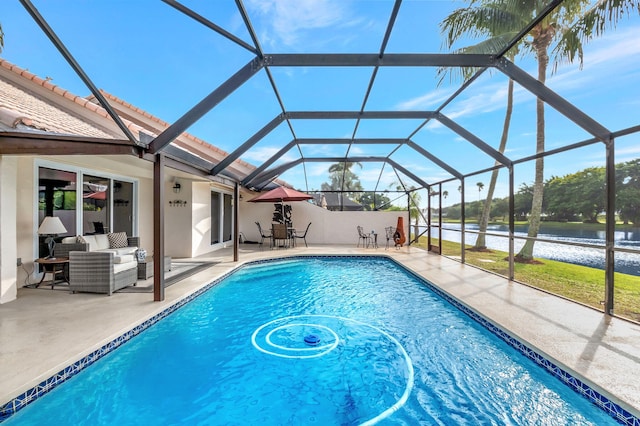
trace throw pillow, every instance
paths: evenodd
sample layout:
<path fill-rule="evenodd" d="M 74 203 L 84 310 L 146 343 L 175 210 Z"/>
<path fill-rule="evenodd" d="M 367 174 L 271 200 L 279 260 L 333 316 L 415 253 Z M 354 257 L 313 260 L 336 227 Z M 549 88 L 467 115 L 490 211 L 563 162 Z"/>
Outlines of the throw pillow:
<path fill-rule="evenodd" d="M 87 242 L 84 238 L 83 236 L 79 235 L 76 237 L 76 241 L 77 243 L 86 244 Z"/>
<path fill-rule="evenodd" d="M 119 232 L 117 233 L 109 233 L 107 236 L 109 243 L 110 248 L 123 248 L 128 246 L 128 242 L 126 232 Z"/>

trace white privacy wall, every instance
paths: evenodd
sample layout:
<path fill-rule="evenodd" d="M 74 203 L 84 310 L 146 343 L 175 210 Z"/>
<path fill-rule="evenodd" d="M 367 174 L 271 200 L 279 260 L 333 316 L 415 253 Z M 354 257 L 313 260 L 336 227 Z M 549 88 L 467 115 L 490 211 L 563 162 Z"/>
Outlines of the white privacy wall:
<path fill-rule="evenodd" d="M 330 211 L 307 202 L 291 202 L 292 210 L 292 222 L 298 232 L 302 233 L 309 222 L 312 224 L 307 235 L 307 243 L 312 244 L 351 244 L 355 246 L 358 242 L 357 225 L 363 226 L 365 233 L 374 230 L 378 233 L 378 245 L 383 246 L 386 242 L 384 228 L 391 226 L 396 227 L 399 215 L 404 218 L 405 235 L 408 236 L 407 211 L 384 212 L 378 211 L 362 211 L 350 212 Z M 239 230 L 249 241 L 261 241 L 255 221 L 259 221 L 266 230 L 271 228 L 274 203 L 251 203 L 244 200 L 240 202 L 239 221 Z"/>

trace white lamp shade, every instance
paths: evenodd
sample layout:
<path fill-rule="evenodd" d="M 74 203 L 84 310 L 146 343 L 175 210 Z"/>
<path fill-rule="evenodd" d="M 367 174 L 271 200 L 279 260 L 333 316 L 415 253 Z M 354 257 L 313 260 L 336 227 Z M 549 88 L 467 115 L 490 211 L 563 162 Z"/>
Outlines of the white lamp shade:
<path fill-rule="evenodd" d="M 46 216 L 38 229 L 38 234 L 43 235 L 48 235 L 63 234 L 67 232 L 66 228 L 64 226 L 58 217 Z"/>

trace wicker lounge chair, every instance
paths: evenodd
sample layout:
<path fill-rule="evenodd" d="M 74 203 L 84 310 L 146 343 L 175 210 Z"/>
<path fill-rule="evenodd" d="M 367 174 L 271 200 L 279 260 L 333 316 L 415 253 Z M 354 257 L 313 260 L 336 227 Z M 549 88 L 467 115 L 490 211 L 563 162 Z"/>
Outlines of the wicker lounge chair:
<path fill-rule="evenodd" d="M 73 251 L 69 253 L 69 285 L 71 292 L 82 292 L 105 293 L 110 295 L 115 291 L 128 286 L 136 284 L 137 278 L 137 262 L 116 263 L 117 256 L 114 252 L 86 251 Z"/>
<path fill-rule="evenodd" d="M 136 285 L 138 265 L 134 255 L 128 252 L 139 247 L 139 237 L 127 237 L 127 244 L 129 249 L 101 249 L 95 250 L 96 247 L 91 247 L 89 243 L 67 243 L 57 244 L 55 250 L 56 256 L 69 258 L 68 271 L 69 287 L 72 292 L 85 292 L 102 293 L 110 295 L 115 291 L 130 285 Z"/>

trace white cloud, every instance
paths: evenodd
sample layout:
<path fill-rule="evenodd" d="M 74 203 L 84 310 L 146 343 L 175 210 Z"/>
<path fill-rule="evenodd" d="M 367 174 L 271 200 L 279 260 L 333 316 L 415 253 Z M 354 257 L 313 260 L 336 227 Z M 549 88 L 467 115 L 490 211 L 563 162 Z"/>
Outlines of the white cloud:
<path fill-rule="evenodd" d="M 343 2 L 334 0 L 251 0 L 246 4 L 252 11 L 263 17 L 268 26 L 261 35 L 261 42 L 270 45 L 280 43 L 290 47 L 299 44 L 305 32 L 309 30 L 327 28 L 342 25 L 353 25 L 347 20 L 348 13 Z"/>
<path fill-rule="evenodd" d="M 254 148 L 246 152 L 242 157 L 243 160 L 252 163 L 256 163 L 260 164 L 267 160 L 279 151 L 283 147 L 275 146 L 270 146 L 268 147 L 264 147 Z M 291 151 L 281 156 L 280 160 L 287 162 L 292 161 L 300 157 L 291 154 Z"/>
<path fill-rule="evenodd" d="M 309 164 L 306 165 L 306 172 L 308 176 L 313 176 L 315 177 L 320 176 L 328 178 L 329 173 L 328 172 L 328 167 L 326 164 L 316 163 L 312 163 L 311 165 Z"/>
<path fill-rule="evenodd" d="M 547 80 L 547 86 L 560 93 L 566 93 L 572 90 L 581 90 L 604 79 L 608 79 L 625 69 L 631 72 L 637 72 L 637 58 L 640 53 L 640 31 L 634 28 L 624 31 L 619 31 L 593 41 L 591 45 L 585 46 L 585 69 L 581 70 L 576 66 L 561 67 L 557 74 L 550 76 Z M 482 114 L 504 109 L 506 105 L 507 87 L 506 82 L 502 82 L 493 84 L 472 85 L 445 110 L 445 114 L 452 119 L 466 116 Z M 400 103 L 399 108 L 431 107 L 445 99 L 439 99 L 439 91 L 434 91 Z M 535 98 L 525 89 L 516 84 L 514 91 L 514 104 L 518 105 L 526 102 L 532 102 Z M 430 124 L 432 128 L 438 127 L 439 123 L 432 120 Z M 533 71 L 529 70 L 535 76 L 535 66 L 531 66 Z M 611 68 L 611 64 L 616 64 L 615 70 Z"/>
<path fill-rule="evenodd" d="M 401 102 L 396 105 L 395 109 L 401 110 L 430 109 L 434 109 L 445 101 L 450 95 L 450 93 L 439 89 L 424 94 Z"/>
<path fill-rule="evenodd" d="M 620 149 L 616 149 L 616 156 L 619 155 L 636 155 L 640 154 L 640 145 L 635 145 L 637 146 L 631 146 Z"/>

